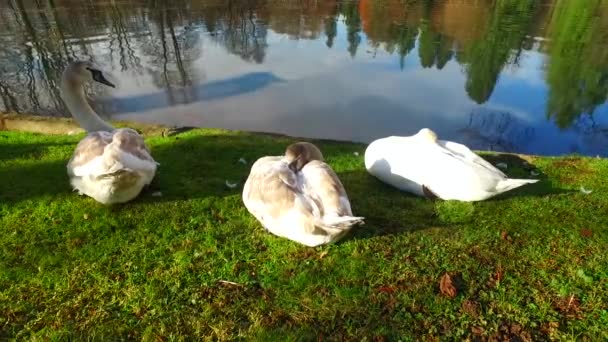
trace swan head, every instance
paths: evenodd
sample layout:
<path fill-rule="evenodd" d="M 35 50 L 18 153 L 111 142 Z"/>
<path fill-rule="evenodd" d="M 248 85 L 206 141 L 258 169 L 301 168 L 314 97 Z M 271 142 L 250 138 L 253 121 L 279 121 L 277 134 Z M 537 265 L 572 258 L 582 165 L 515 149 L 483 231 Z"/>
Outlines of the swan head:
<path fill-rule="evenodd" d="M 311 143 L 305 142 L 298 142 L 288 146 L 285 153 L 285 160 L 289 165 L 290 168 L 295 172 L 300 170 L 309 162 L 315 160 L 324 161 L 323 155 L 318 147 Z"/>
<path fill-rule="evenodd" d="M 63 74 L 63 80 L 69 84 L 74 85 L 82 85 L 86 83 L 94 81 L 115 88 L 114 84 L 108 80 L 106 74 L 98 68 L 92 63 L 87 61 L 86 61 L 74 61 L 69 64 L 66 68 Z"/>
<path fill-rule="evenodd" d="M 417 134 L 417 135 L 426 140 L 430 142 L 436 143 L 438 139 L 438 137 L 436 133 L 430 129 L 426 128 L 422 128 Z"/>

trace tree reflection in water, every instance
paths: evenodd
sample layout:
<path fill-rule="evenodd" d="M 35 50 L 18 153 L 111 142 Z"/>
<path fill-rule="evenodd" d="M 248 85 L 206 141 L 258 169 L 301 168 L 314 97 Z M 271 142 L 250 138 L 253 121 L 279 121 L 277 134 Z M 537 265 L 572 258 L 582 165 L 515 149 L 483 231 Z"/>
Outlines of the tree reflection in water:
<path fill-rule="evenodd" d="M 401 69 L 405 68 L 406 60 L 416 60 L 420 68 L 442 70 L 451 62 L 459 64 L 465 78 L 464 90 L 472 102 L 483 104 L 490 100 L 505 68 L 518 68 L 522 54 L 531 50 L 546 57 L 545 83 L 549 93 L 545 102 L 546 116 L 561 128 L 579 130 L 580 121 L 596 120 L 598 108 L 605 103 L 608 92 L 608 34 L 608 3 L 603 0 L 575 1 L 547 0 L 440 1 L 366 0 L 323 1 L 299 0 L 210 0 L 200 1 L 178 0 L 126 0 L 118 2 L 83 2 L 76 0 L 10 0 L 0 4 L 0 60 L 0 111 L 33 112 L 45 115 L 67 115 L 59 97 L 58 84 L 61 71 L 69 60 L 81 58 L 109 65 L 117 72 L 127 75 L 132 82 L 155 90 L 162 89 L 163 102 L 168 106 L 209 99 L 200 86 L 208 81 L 205 60 L 205 44 L 219 45 L 228 53 L 254 65 L 267 63 L 269 49 L 281 45 L 276 36 L 294 40 L 321 41 L 327 49 L 337 50 L 352 57 L 348 63 L 369 57 L 360 53 L 362 47 L 375 55 L 380 52 L 395 56 Z M 496 134 L 490 123 L 482 124 L 484 136 Z M 503 137 L 490 139 L 499 147 Z M 100 88 L 94 91 L 102 97 L 107 89 Z"/>

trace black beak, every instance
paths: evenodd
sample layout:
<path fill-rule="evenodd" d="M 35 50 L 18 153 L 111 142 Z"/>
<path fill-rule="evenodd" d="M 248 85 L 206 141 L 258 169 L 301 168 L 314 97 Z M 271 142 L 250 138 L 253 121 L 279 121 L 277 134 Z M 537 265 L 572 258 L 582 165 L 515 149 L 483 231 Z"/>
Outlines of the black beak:
<path fill-rule="evenodd" d="M 97 82 L 104 84 L 113 88 L 116 86 L 106 79 L 101 71 L 96 69 L 92 69 L 88 68 L 88 69 L 92 74 L 93 80 L 95 80 Z"/>

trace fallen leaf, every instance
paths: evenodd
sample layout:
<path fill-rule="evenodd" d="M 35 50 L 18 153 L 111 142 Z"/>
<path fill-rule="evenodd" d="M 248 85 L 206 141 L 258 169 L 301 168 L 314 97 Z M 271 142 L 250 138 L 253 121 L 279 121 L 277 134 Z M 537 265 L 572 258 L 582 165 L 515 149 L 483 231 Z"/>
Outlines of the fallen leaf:
<path fill-rule="evenodd" d="M 593 236 L 593 232 L 590 230 L 585 228 L 580 231 L 581 236 L 588 238 L 592 237 Z"/>
<path fill-rule="evenodd" d="M 508 233 L 506 231 L 502 231 L 501 234 L 501 239 L 503 240 L 507 240 L 508 236 Z"/>
<path fill-rule="evenodd" d="M 591 194 L 592 192 L 592 190 L 585 189 L 582 185 L 580 188 L 580 191 L 584 194 Z"/>
<path fill-rule="evenodd" d="M 319 254 L 319 259 L 321 259 L 325 257 L 327 254 L 328 256 L 328 252 L 327 250 L 322 252 Z"/>
<path fill-rule="evenodd" d="M 467 313 L 473 317 L 477 317 L 479 314 L 478 309 L 479 311 L 479 304 L 474 301 L 470 300 L 464 300 L 462 304 L 462 310 Z"/>
<path fill-rule="evenodd" d="M 518 323 L 512 323 L 510 327 L 510 332 L 513 334 L 519 334 L 521 333 L 523 329 L 522 329 L 521 325 L 517 324 Z"/>
<path fill-rule="evenodd" d="M 395 288 L 393 287 L 387 286 L 383 286 L 376 289 L 378 290 L 376 291 L 384 293 L 391 294 L 395 292 Z"/>
<path fill-rule="evenodd" d="M 471 331 L 474 335 L 478 335 L 478 336 L 483 334 L 485 330 L 481 327 L 473 327 L 472 326 Z"/>
<path fill-rule="evenodd" d="M 494 288 L 498 286 L 500 282 L 504 277 L 504 271 L 502 266 L 500 265 L 499 264 L 495 271 L 491 274 L 488 281 L 487 282 L 487 286 L 491 288 Z"/>
<path fill-rule="evenodd" d="M 441 277 L 439 286 L 441 294 L 445 296 L 450 298 L 454 298 L 456 296 L 457 292 L 457 291 L 453 283 L 452 277 L 451 277 L 449 273 L 446 273 Z"/>

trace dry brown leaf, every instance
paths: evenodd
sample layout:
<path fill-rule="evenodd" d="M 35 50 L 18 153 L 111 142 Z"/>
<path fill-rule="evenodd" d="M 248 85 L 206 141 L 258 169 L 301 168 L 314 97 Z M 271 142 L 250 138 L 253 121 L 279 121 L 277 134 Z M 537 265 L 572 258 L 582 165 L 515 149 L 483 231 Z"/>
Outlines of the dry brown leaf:
<path fill-rule="evenodd" d="M 529 332 L 523 329 L 523 328 L 520 324 L 516 323 L 503 322 L 496 333 L 489 337 L 489 341 L 521 341 L 525 342 L 532 341 L 532 338 Z"/>
<path fill-rule="evenodd" d="M 477 317 L 479 314 L 478 310 L 480 305 L 476 302 L 471 300 L 464 300 L 462 304 L 462 310 L 467 313 L 471 315 L 473 317 Z"/>
<path fill-rule="evenodd" d="M 590 230 L 585 228 L 580 231 L 581 236 L 588 238 L 592 237 L 593 236 L 593 232 Z"/>
<path fill-rule="evenodd" d="M 386 337 L 381 335 L 376 335 L 378 336 L 374 336 L 373 339 L 374 342 L 383 342 L 387 341 L 387 338 Z"/>
<path fill-rule="evenodd" d="M 501 239 L 505 241 L 511 242 L 513 240 L 511 236 L 509 235 L 507 231 L 501 231 Z"/>
<path fill-rule="evenodd" d="M 480 336 L 478 335 L 483 335 L 483 334 L 485 330 L 481 327 L 473 327 L 472 326 L 471 331 L 474 335 Z"/>
<path fill-rule="evenodd" d="M 504 271 L 502 265 L 499 264 L 495 270 L 490 276 L 487 282 L 487 286 L 491 288 L 495 288 L 500 282 L 504 277 Z"/>
<path fill-rule="evenodd" d="M 454 298 L 456 296 L 457 292 L 456 288 L 454 285 L 452 278 L 449 273 L 446 273 L 441 277 L 439 286 L 441 294 L 445 296 L 450 298 Z"/>
<path fill-rule="evenodd" d="M 383 286 L 376 289 L 378 290 L 376 291 L 384 293 L 391 294 L 395 292 L 395 288 L 390 286 Z"/>

